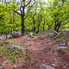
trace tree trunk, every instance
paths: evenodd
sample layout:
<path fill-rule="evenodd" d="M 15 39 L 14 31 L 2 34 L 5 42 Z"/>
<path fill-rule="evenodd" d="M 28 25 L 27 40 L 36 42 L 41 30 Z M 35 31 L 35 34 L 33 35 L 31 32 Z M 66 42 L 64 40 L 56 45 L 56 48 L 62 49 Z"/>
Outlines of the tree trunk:
<path fill-rule="evenodd" d="M 24 21 L 24 17 L 22 15 L 21 18 L 22 24 L 21 22 L 22 30 L 21 28 L 22 33 L 25 33 L 25 28 Z"/>
<path fill-rule="evenodd" d="M 43 32 L 45 29 L 44 30 L 45 27 L 45 19 L 44 21 L 43 28 Z"/>
<path fill-rule="evenodd" d="M 40 23 L 39 25 L 38 23 L 38 33 L 39 31 Z"/>
<path fill-rule="evenodd" d="M 33 25 L 35 25 L 34 15 L 33 18 Z M 33 27 L 33 31 L 35 32 L 36 28 L 37 27 Z"/>

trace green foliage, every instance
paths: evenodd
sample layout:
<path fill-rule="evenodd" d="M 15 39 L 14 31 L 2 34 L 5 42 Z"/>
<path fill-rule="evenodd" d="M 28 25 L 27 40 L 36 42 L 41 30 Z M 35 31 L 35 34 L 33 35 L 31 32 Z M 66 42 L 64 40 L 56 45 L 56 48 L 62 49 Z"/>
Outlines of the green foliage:
<path fill-rule="evenodd" d="M 33 27 L 36 27 L 36 32 L 38 29 L 38 24 L 39 26 L 39 31 L 40 29 L 43 30 L 43 28 L 46 29 L 55 29 L 56 27 L 56 30 L 59 30 L 64 28 L 65 29 L 69 28 L 69 2 L 66 1 L 68 0 L 65 0 L 64 4 L 63 2 L 63 7 L 62 4 L 62 0 L 52 0 L 54 1 L 50 0 L 49 1 L 47 4 L 45 1 L 39 0 L 35 0 L 40 3 L 38 4 L 34 4 L 30 10 L 29 11 L 28 16 L 25 20 L 24 22 L 25 26 L 25 31 L 27 32 L 31 32 L 33 29 Z M 8 6 L 6 6 L 0 3 L 0 34 L 7 33 L 11 33 L 11 31 L 16 31 L 17 30 L 21 32 L 21 17 L 14 12 L 15 9 L 15 11 L 19 10 L 19 7 L 17 7 L 21 4 L 18 2 L 16 4 L 16 1 L 12 2 L 7 2 Z M 30 6 L 29 4 L 26 8 L 27 10 L 25 14 L 27 15 L 28 10 L 28 6 L 29 8 Z M 34 23 L 35 21 L 35 25 Z"/>

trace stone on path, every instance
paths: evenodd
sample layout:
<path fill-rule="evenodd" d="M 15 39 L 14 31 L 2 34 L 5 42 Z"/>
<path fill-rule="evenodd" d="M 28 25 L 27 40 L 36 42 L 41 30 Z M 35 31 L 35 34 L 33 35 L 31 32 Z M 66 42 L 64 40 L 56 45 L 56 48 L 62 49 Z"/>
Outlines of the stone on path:
<path fill-rule="evenodd" d="M 61 49 L 57 49 L 57 52 L 60 54 L 66 54 L 64 53 L 66 52 Z"/>
<path fill-rule="evenodd" d="M 50 37 L 54 34 L 51 33 L 47 33 L 49 34 L 46 34 L 46 36 Z"/>
<path fill-rule="evenodd" d="M 30 37 L 25 40 L 29 41 L 31 38 Z"/>
<path fill-rule="evenodd" d="M 53 29 L 54 35 L 54 39 L 56 39 L 60 34 L 61 36 L 62 32 L 58 32 L 54 30 Z"/>
<path fill-rule="evenodd" d="M 2 66 L 3 66 L 8 63 L 8 61 L 4 61 L 2 64 Z"/>
<path fill-rule="evenodd" d="M 10 45 L 7 51 L 9 51 L 15 49 L 24 49 L 19 47 L 20 46 L 14 45 Z"/>
<path fill-rule="evenodd" d="M 67 49 L 69 47 L 64 47 L 58 46 L 57 49 Z"/>
<path fill-rule="evenodd" d="M 60 43 L 58 44 L 61 46 L 65 46 L 66 44 L 66 40 L 64 40 Z"/>
<path fill-rule="evenodd" d="M 15 65 L 14 64 L 13 69 L 16 69 L 17 65 Z"/>
<path fill-rule="evenodd" d="M 14 31 L 11 33 L 12 37 L 17 38 L 21 36 L 21 32 L 16 32 Z"/>
<path fill-rule="evenodd" d="M 55 69 L 55 68 L 48 65 L 42 64 L 39 69 Z"/>

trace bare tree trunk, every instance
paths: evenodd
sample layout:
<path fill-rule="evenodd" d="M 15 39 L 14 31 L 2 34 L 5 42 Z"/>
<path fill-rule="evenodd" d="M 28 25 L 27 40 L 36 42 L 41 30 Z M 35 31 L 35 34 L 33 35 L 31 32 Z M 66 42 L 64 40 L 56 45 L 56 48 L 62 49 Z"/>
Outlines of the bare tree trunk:
<path fill-rule="evenodd" d="M 22 23 L 21 22 L 22 30 L 21 28 L 23 34 L 24 32 L 25 34 L 25 28 L 24 21 L 24 17 L 23 16 L 21 17 L 22 21 L 21 19 Z"/>
<path fill-rule="evenodd" d="M 35 26 L 35 22 L 34 17 L 33 15 L 33 25 Z M 36 31 L 36 27 L 34 27 L 33 28 L 34 33 Z"/>
<path fill-rule="evenodd" d="M 32 6 L 31 4 L 31 6 L 28 10 L 27 15 L 25 15 L 25 7 L 30 4 L 31 0 L 29 0 L 29 1 L 25 6 L 25 0 L 22 0 L 22 2 L 20 8 L 21 14 L 16 11 L 13 12 L 15 12 L 21 16 L 21 28 L 22 26 L 21 32 L 22 34 L 25 33 L 25 28 L 24 21 L 28 15 L 29 11 L 34 4 L 36 2 L 34 2 Z M 34 1 L 35 1 L 36 0 L 34 0 Z"/>
<path fill-rule="evenodd" d="M 44 32 L 45 28 L 44 30 L 45 26 L 45 19 L 44 19 L 43 30 Z"/>

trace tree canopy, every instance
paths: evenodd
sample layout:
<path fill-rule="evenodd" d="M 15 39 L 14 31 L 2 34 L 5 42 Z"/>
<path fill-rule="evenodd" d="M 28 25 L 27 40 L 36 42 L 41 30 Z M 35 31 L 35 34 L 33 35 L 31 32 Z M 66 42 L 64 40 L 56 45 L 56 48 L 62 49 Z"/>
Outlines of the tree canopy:
<path fill-rule="evenodd" d="M 32 31 L 37 33 L 38 32 L 41 30 L 45 31 L 43 30 L 48 29 L 53 29 L 57 31 L 57 32 L 61 30 L 59 29 L 62 29 L 62 27 L 64 28 L 68 28 L 69 26 L 69 8 L 68 10 L 69 6 L 69 2 L 66 0 L 51 0 L 47 3 L 43 0 L 44 1 L 40 0 L 34 0 L 32 3 L 32 0 L 27 1 L 25 0 L 24 0 L 20 2 L 19 2 L 15 0 L 16 1 L 8 2 L 3 3 L 5 2 L 0 3 L 0 33 L 2 34 L 7 32 L 8 33 L 12 33 L 10 32 L 15 31 L 17 30 L 23 33 Z M 19 11 L 20 9 L 20 13 Z"/>

